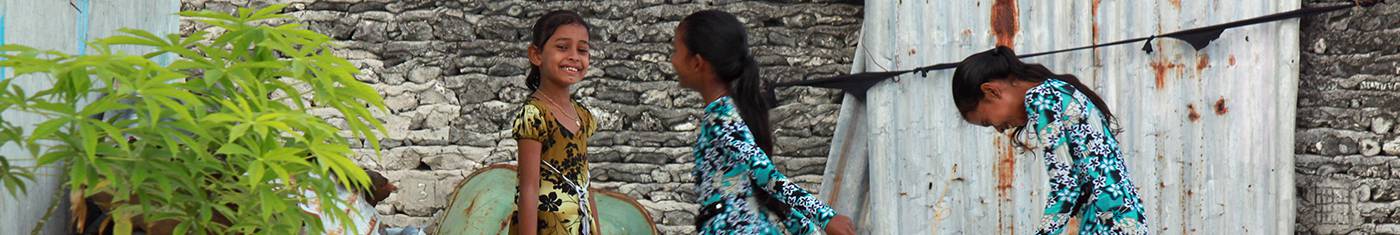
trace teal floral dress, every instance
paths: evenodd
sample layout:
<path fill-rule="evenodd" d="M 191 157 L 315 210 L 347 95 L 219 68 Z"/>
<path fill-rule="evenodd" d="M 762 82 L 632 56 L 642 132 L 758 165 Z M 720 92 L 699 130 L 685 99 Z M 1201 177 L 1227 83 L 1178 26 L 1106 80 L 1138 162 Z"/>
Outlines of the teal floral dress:
<path fill-rule="evenodd" d="M 1117 140 L 1110 133 L 1109 122 L 1098 108 L 1082 93 L 1069 83 L 1053 79 L 1048 79 L 1041 84 L 1027 91 L 1025 102 L 1029 122 L 1027 126 L 1033 128 L 1030 136 L 1047 163 L 1051 189 L 1038 234 L 1062 234 L 1071 217 L 1077 217 L 1080 222 L 1079 234 L 1148 234 L 1143 206 L 1125 166 Z"/>
<path fill-rule="evenodd" d="M 809 234 L 821 232 L 828 221 L 836 215 L 834 210 L 780 173 L 775 168 L 768 155 L 756 145 L 752 134 L 738 113 L 729 97 L 722 97 L 707 105 L 694 148 L 695 166 L 693 174 L 697 182 L 698 199 L 701 206 L 696 222 L 698 234 Z"/>

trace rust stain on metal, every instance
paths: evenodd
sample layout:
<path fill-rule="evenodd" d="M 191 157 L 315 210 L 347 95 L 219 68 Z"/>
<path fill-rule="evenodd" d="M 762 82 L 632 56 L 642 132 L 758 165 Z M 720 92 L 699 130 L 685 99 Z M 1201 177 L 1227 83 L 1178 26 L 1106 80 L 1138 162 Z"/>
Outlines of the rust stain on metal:
<path fill-rule="evenodd" d="M 1229 110 L 1226 104 L 1226 100 L 1223 98 L 1219 98 L 1221 99 L 1217 100 L 1214 106 L 1215 114 L 1219 115 L 1223 115 L 1229 112 Z"/>
<path fill-rule="evenodd" d="M 509 216 L 511 217 L 504 219 L 500 224 L 500 229 L 496 230 L 498 231 L 503 231 L 503 230 L 507 231 L 511 231 L 516 230 L 508 227 L 511 225 L 511 218 L 515 218 L 515 216 Z M 511 230 L 506 230 L 506 229 L 510 229 Z"/>
<path fill-rule="evenodd" d="M 1196 109 L 1193 104 L 1189 104 L 1187 105 L 1188 113 L 1188 117 L 1190 121 L 1195 122 L 1199 120 L 1200 119 L 1200 115 L 1196 110 Z"/>
<path fill-rule="evenodd" d="M 1199 71 L 1204 69 L 1208 67 L 1209 65 L 1210 59 L 1209 55 L 1205 53 L 1201 53 L 1198 57 L 1198 62 L 1196 66 L 1196 70 Z"/>
<path fill-rule="evenodd" d="M 842 187 L 841 188 L 844 178 L 844 171 L 847 167 L 847 161 L 851 147 L 851 141 L 850 140 L 854 138 L 854 132 L 848 132 L 843 136 L 847 141 L 843 141 L 841 152 L 837 157 L 838 164 L 832 183 L 832 192 L 827 197 L 827 202 L 830 204 L 837 204 Z M 856 115 L 849 120 L 855 124 L 861 121 L 860 116 Z"/>
<path fill-rule="evenodd" d="M 352 204 L 352 205 L 358 202 L 360 194 L 356 193 L 357 194 L 352 194 L 345 200 L 348 204 Z M 343 212 L 349 214 L 353 212 L 354 208 L 352 207 L 348 207 L 343 210 Z"/>
<path fill-rule="evenodd" d="M 369 228 L 378 228 L 379 220 L 378 222 L 378 217 L 371 217 L 369 223 Z M 372 234 L 376 234 L 376 232 L 374 231 L 364 231 L 364 234 L 368 235 Z"/>
<path fill-rule="evenodd" d="M 1007 223 L 1007 224 L 1009 231 L 1009 232 L 1005 234 L 1018 234 L 1014 231 L 1016 231 L 1015 223 Z"/>
<path fill-rule="evenodd" d="M 1181 0 L 1169 0 L 1170 4 L 1177 10 L 1180 10 L 1181 8 Z"/>
<path fill-rule="evenodd" d="M 1100 29 L 1097 20 L 1099 9 L 1100 4 L 1101 0 L 1092 0 L 1091 3 L 1091 45 L 1098 45 L 1099 43 Z M 1095 65 L 1101 64 L 1100 59 L 1098 55 L 1098 50 L 1097 48 L 1093 50 L 1094 53 L 1092 57 Z"/>
<path fill-rule="evenodd" d="M 468 206 L 463 210 L 463 213 L 469 215 L 470 215 L 470 212 L 475 208 L 473 207 L 477 204 L 476 203 L 474 199 L 473 201 L 469 202 Z"/>
<path fill-rule="evenodd" d="M 1006 227 L 998 227 L 1002 234 L 1015 234 L 1015 230 L 1014 223 L 1008 223 L 1005 221 L 1006 215 L 1009 211 L 1007 207 L 1012 198 L 1010 191 L 1015 177 L 1015 162 L 1016 162 L 1014 149 L 1015 145 L 1013 138 L 998 138 L 994 140 L 994 144 L 998 149 L 1002 149 L 1002 153 L 996 165 L 994 166 L 997 178 L 997 182 L 996 189 L 999 200 L 1005 203 L 998 203 L 998 215 L 997 217 L 999 225 L 1006 225 Z"/>
<path fill-rule="evenodd" d="M 1011 189 L 1015 176 L 1015 162 L 1016 162 L 1013 143 L 1003 143 L 1002 139 L 998 138 L 995 142 L 995 145 L 999 148 L 1003 149 L 1003 153 L 999 158 L 999 160 L 995 167 L 995 169 L 997 176 L 997 184 L 998 196 L 1003 199 L 1009 200 L 1010 195 L 1009 190 Z"/>
<path fill-rule="evenodd" d="M 1100 32 L 1099 27 L 1097 20 L 1098 13 L 1101 0 L 1093 0 L 1091 3 L 1091 18 L 1092 26 L 1091 30 L 1092 30 L 1091 40 L 1093 45 L 1097 45 Z"/>
<path fill-rule="evenodd" d="M 1019 18 L 1017 5 L 1015 0 L 995 0 L 991 8 L 991 23 L 993 32 L 997 39 L 997 45 L 1009 47 L 1013 47 L 1015 36 L 1019 30 Z"/>
<path fill-rule="evenodd" d="M 974 32 L 970 29 L 966 29 L 962 31 L 961 34 L 965 36 L 971 36 L 973 33 Z"/>
<path fill-rule="evenodd" d="M 1228 58 L 1228 63 L 1230 66 L 1234 66 L 1236 63 L 1236 59 L 1234 55 L 1232 53 Z"/>
<path fill-rule="evenodd" d="M 1153 69 L 1155 73 L 1155 84 L 1157 89 L 1161 89 L 1165 88 L 1166 78 L 1168 71 L 1174 69 L 1181 67 L 1182 65 L 1172 63 L 1165 61 L 1155 60 L 1149 64 Z"/>

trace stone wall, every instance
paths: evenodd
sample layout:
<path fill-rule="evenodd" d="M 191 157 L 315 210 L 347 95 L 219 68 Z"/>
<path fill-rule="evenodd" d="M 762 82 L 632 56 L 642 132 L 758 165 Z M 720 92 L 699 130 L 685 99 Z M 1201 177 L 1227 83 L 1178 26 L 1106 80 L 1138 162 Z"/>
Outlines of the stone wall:
<path fill-rule="evenodd" d="M 368 169 L 381 171 L 401 188 L 377 208 L 388 226 L 429 226 L 444 207 L 455 186 L 476 168 L 514 161 L 516 145 L 509 132 L 509 122 L 528 94 L 522 79 L 529 65 L 525 55 L 530 26 L 537 17 L 552 9 L 570 9 L 582 13 L 593 26 L 593 53 L 587 79 L 576 85 L 574 95 L 600 119 L 600 132 L 592 138 L 589 151 L 595 186 L 625 193 L 646 206 L 664 234 L 693 233 L 694 200 L 690 150 L 702 101 L 697 94 L 678 88 L 668 61 L 673 28 L 682 17 L 700 9 L 723 9 L 739 15 L 748 25 L 754 52 L 770 81 L 783 81 L 848 73 L 856 44 L 862 12 L 859 6 L 832 0 L 784 0 L 753 2 L 730 1 L 642 0 L 545 2 L 480 0 L 300 0 L 266 1 L 230 0 L 183 0 L 182 10 L 232 11 L 238 6 L 261 6 L 271 2 L 291 3 L 286 12 L 298 18 L 311 29 L 333 37 L 341 48 L 336 52 L 361 68 L 360 79 L 381 91 L 391 112 L 379 116 L 390 131 L 382 142 L 383 158 L 375 159 L 372 151 L 361 147 L 359 163 Z M 777 127 L 776 161 L 784 172 L 809 189 L 818 189 L 841 97 L 837 91 L 795 88 L 780 91 L 781 106 L 772 113 Z M 186 19 L 180 27 L 185 34 L 203 29 Z"/>
<path fill-rule="evenodd" d="M 1400 120 L 1400 40 L 1400 4 L 1390 3 L 1363 10 L 1345 11 L 1302 20 L 1302 57 L 1295 139 L 1297 200 L 1298 204 L 1297 232 L 1301 234 L 1400 234 L 1400 184 L 1400 128 L 1395 128 Z M 1325 6 L 1351 2 L 1339 0 L 1305 0 L 1305 6 Z"/>

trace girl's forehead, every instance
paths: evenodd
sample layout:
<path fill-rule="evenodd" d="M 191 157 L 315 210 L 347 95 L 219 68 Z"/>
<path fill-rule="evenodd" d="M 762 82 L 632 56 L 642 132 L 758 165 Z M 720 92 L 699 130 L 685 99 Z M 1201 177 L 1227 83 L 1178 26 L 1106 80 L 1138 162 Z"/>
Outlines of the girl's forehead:
<path fill-rule="evenodd" d="M 588 31 L 584 26 L 577 24 L 565 24 L 567 25 L 562 25 L 556 28 L 554 32 L 551 36 L 551 40 L 558 40 L 565 39 L 587 41 L 589 40 Z"/>

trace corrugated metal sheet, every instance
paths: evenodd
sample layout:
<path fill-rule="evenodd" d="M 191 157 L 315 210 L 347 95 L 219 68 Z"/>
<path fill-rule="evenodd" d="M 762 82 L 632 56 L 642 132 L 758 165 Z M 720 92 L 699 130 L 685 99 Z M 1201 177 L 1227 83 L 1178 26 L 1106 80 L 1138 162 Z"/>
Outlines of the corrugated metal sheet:
<path fill-rule="evenodd" d="M 1185 42 L 1161 38 L 1152 43 L 1157 53 L 1147 54 L 1136 44 L 1034 58 L 1027 62 L 1042 63 L 1058 73 L 1074 73 L 1105 97 L 1124 131 L 1118 135 L 1133 177 L 1147 206 L 1150 228 L 1160 234 L 1287 234 L 1294 228 L 1293 139 L 1299 49 L 1297 20 L 1230 29 L 1205 49 L 1196 52 Z M 1044 160 L 1016 151 L 1010 141 L 993 130 L 968 125 L 957 115 L 949 93 L 951 69 L 923 76 L 907 75 L 875 86 L 863 104 L 848 96 L 843 103 L 821 193 L 842 213 L 854 215 L 862 234 L 1023 234 L 1035 232 L 1046 195 Z M 853 72 L 899 70 L 953 61 L 1000 44 L 1011 45 L 1023 54 L 1163 33 L 1297 9 L 1300 1 L 1125 1 L 980 0 L 976 1 L 867 1 L 864 26 Z"/>
<path fill-rule="evenodd" d="M 146 30 L 162 35 L 177 32 L 179 1 L 173 0 L 0 0 L 0 43 L 22 44 L 42 49 L 56 50 L 75 55 L 89 49 L 86 42 L 91 40 L 118 34 L 119 28 L 130 28 Z M 8 234 L 27 234 L 40 222 L 40 218 L 54 202 L 53 197 L 58 192 L 62 174 L 57 168 L 48 168 L 37 172 L 36 182 L 29 183 L 28 193 L 17 198 L 9 196 L 9 192 L 0 188 L 0 232 Z M 66 203 L 57 209 L 41 234 L 67 234 L 68 217 Z M 32 165 L 27 153 L 12 145 L 0 146 L 0 155 L 19 165 Z M 5 120 L 21 124 L 33 125 L 43 120 L 39 117 L 23 113 L 7 112 L 0 115 Z M 30 79 L 15 80 L 16 84 L 31 92 L 51 86 L 51 83 Z M 144 53 L 150 50 L 134 51 L 130 48 L 123 48 L 134 54 Z M 12 71 L 0 70 L 8 80 Z M 169 57 L 157 58 L 158 62 L 170 62 Z"/>

